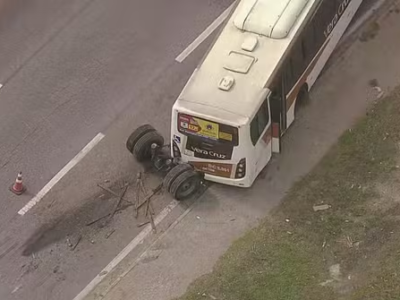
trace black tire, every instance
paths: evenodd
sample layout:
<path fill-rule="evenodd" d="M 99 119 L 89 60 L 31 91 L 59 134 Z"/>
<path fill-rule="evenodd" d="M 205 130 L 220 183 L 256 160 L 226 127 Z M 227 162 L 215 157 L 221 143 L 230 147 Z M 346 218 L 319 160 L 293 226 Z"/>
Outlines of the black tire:
<path fill-rule="evenodd" d="M 304 85 L 299 92 L 296 100 L 295 109 L 295 115 L 305 107 L 309 102 L 309 95 L 308 86 L 306 85 Z"/>
<path fill-rule="evenodd" d="M 179 201 L 185 200 L 191 196 L 200 189 L 201 179 L 199 175 L 196 171 L 192 170 L 187 170 L 179 175 L 172 183 L 170 187 L 170 191 L 169 191 L 173 198 Z"/>
<path fill-rule="evenodd" d="M 161 147 L 162 146 L 164 145 L 164 138 L 156 131 L 151 131 L 146 133 L 141 137 L 139 138 L 134 146 L 133 151 L 134 156 L 136 157 L 137 161 L 142 162 L 151 159 L 151 145 L 154 143 Z"/>
<path fill-rule="evenodd" d="M 170 192 L 170 188 L 173 182 L 179 175 L 188 170 L 192 170 L 192 166 L 188 164 L 178 164 L 167 173 L 163 180 L 163 185 L 164 189 Z"/>
<path fill-rule="evenodd" d="M 127 148 L 130 153 L 133 153 L 133 150 L 135 145 L 140 138 L 147 133 L 155 130 L 151 125 L 147 124 L 146 124 L 139 127 L 134 131 L 132 133 L 127 140 L 126 145 Z"/>

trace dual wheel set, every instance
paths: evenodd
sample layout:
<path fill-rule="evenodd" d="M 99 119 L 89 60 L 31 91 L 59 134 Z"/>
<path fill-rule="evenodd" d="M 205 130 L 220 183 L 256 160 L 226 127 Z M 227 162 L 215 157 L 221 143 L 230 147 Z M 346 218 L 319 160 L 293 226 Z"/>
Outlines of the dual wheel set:
<path fill-rule="evenodd" d="M 150 125 L 146 124 L 137 128 L 129 137 L 126 143 L 126 146 L 129 152 L 133 154 L 137 161 L 141 163 L 146 163 L 151 162 L 154 169 L 164 174 L 163 183 L 163 188 L 169 192 L 175 200 L 184 200 L 190 197 L 200 189 L 202 179 L 199 173 L 195 171 L 191 165 L 187 164 L 180 164 L 174 161 L 170 154 L 170 148 L 165 146 L 164 145 L 164 138 Z"/>

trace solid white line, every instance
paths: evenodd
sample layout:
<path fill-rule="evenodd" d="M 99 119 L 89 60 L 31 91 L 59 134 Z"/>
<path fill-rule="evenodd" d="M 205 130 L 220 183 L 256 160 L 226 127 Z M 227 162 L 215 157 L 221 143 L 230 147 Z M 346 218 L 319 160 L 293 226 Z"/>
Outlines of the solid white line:
<path fill-rule="evenodd" d="M 155 240 L 152 243 L 135 261 L 131 266 L 130 266 L 113 281 L 105 290 L 101 292 L 100 296 L 105 297 L 129 272 L 136 267 L 143 258 L 152 247 L 163 238 L 173 230 L 186 216 L 194 207 L 196 203 L 198 203 L 199 202 L 195 201 L 185 210 L 164 232 Z"/>
<path fill-rule="evenodd" d="M 231 10 L 235 4 L 235 2 L 234 2 L 216 19 L 186 48 L 181 54 L 177 56 L 175 60 L 181 63 L 182 62 L 204 41 L 207 37 L 221 25 L 228 16 Z"/>
<path fill-rule="evenodd" d="M 149 225 L 142 230 L 114 259 L 84 288 L 73 300 L 83 300 L 105 277 L 109 273 L 131 252 L 147 237 L 152 230 L 150 223 Z M 173 200 L 170 204 L 163 209 L 156 217 L 154 220 L 156 226 L 178 205 L 178 201 Z"/>
<path fill-rule="evenodd" d="M 18 214 L 22 216 L 25 214 L 39 202 L 40 202 L 45 195 L 80 161 L 87 155 L 89 151 L 95 147 L 104 137 L 105 134 L 99 133 L 63 168 L 40 190 L 37 195 L 30 200 L 23 208 L 18 211 Z"/>

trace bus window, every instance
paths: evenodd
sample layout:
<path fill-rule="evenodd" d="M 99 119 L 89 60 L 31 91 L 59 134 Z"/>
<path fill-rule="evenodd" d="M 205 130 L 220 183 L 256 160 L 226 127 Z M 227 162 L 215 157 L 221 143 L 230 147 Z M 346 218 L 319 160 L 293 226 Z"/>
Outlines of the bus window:
<path fill-rule="evenodd" d="M 305 66 L 304 61 L 301 44 L 297 43 L 294 47 L 292 53 L 292 57 L 291 59 L 292 65 L 293 81 L 291 85 L 293 86 L 297 81 L 304 71 L 305 70 Z"/>
<path fill-rule="evenodd" d="M 268 100 L 265 100 L 264 102 L 253 119 L 250 125 L 250 133 L 252 142 L 254 146 L 256 145 L 260 137 L 264 131 L 269 122 L 269 117 Z"/>
<path fill-rule="evenodd" d="M 312 24 L 308 24 L 303 36 L 302 43 L 303 54 L 304 54 L 305 65 L 308 65 L 314 57 L 319 49 L 319 46 L 314 38 L 315 36 L 314 31 L 314 27 Z"/>

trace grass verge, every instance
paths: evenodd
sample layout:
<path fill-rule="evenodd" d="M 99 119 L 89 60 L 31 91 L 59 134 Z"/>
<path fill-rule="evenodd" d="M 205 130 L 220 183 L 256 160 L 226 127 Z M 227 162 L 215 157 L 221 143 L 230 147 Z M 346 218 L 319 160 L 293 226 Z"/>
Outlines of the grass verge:
<path fill-rule="evenodd" d="M 301 300 L 308 299 L 381 300 L 400 299 L 400 132 L 400 87 L 390 95 L 372 107 L 367 115 L 352 129 L 343 134 L 339 141 L 310 173 L 294 185 L 279 207 L 260 225 L 235 242 L 214 268 L 213 272 L 197 280 L 180 300 L 214 299 L 225 300 Z M 322 204 L 330 205 L 328 209 L 315 211 Z"/>

